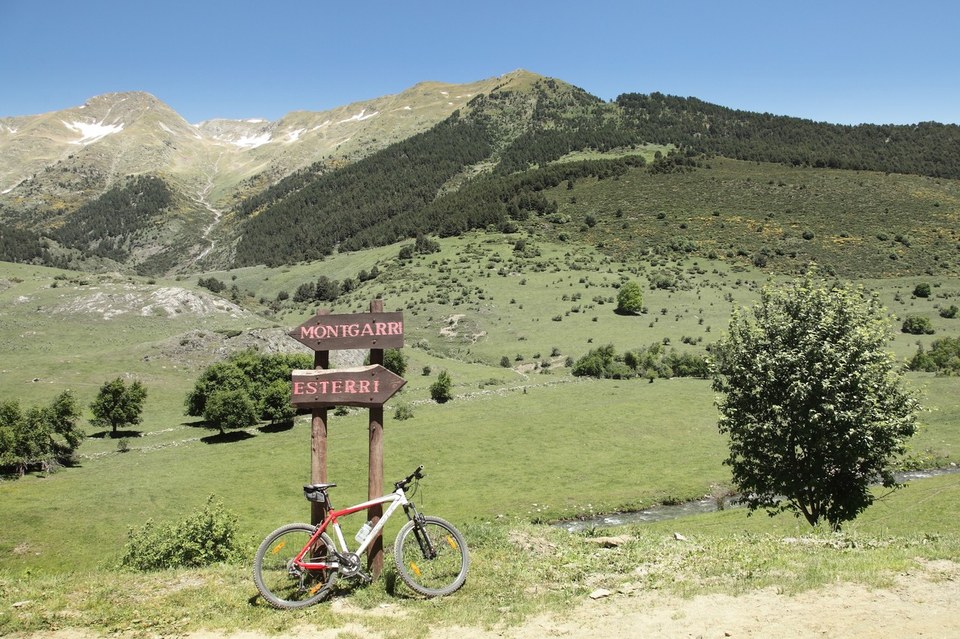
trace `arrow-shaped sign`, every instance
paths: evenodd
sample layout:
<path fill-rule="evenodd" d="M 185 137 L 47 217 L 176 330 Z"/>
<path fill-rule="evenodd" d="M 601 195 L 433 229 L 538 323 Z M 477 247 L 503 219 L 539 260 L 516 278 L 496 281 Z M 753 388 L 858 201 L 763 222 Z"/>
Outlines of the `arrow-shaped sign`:
<path fill-rule="evenodd" d="M 292 370 L 292 403 L 298 407 L 367 406 L 375 406 L 382 405 L 404 385 L 407 381 L 380 365 L 376 364 L 362 367 L 327 370 Z"/>
<path fill-rule="evenodd" d="M 403 323 L 403 312 L 381 312 L 360 314 L 319 314 L 312 317 L 288 334 L 293 338 L 316 351 L 322 351 L 352 349 L 377 349 L 400 348 L 404 346 Z"/>

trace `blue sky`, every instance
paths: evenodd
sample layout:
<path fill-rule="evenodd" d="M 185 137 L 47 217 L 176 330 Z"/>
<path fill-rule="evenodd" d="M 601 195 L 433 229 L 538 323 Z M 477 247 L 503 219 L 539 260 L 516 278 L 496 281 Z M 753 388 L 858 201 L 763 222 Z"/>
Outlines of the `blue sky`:
<path fill-rule="evenodd" d="M 425 79 L 460 84 L 500 75 L 519 68 L 567 81 L 607 101 L 628 92 L 692 96 L 728 107 L 848 124 L 864 122 L 905 124 L 931 120 L 960 124 L 960 3 L 927 1 L 709 1 L 693 0 L 544 2 L 431 0 L 335 2 L 320 0 L 0 0 L 0 116 L 35 114 L 71 107 L 104 92 L 140 90 L 156 95 L 192 123 L 216 117 L 277 119 L 293 110 L 318 111 L 401 91 Z"/>

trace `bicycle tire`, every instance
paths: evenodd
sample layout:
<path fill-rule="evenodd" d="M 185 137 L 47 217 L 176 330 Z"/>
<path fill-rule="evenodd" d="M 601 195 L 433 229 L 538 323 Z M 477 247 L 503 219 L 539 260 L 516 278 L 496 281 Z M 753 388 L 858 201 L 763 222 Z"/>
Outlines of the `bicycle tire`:
<path fill-rule="evenodd" d="M 302 523 L 296 523 L 283 526 L 273 531 L 261 542 L 254 559 L 253 576 L 257 589 L 266 601 L 276 608 L 293 609 L 305 607 L 321 601 L 329 595 L 337 581 L 338 573 L 337 569 L 304 571 L 292 568 L 292 561 L 308 542 L 316 530 L 315 526 Z M 326 533 L 322 533 L 308 561 L 335 561 L 334 543 Z"/>
<path fill-rule="evenodd" d="M 415 531 L 418 527 L 414 521 L 408 522 L 398 533 L 395 543 L 394 558 L 396 570 L 402 581 L 416 593 L 429 597 L 449 595 L 457 590 L 465 583 L 469 566 L 469 555 L 466 543 L 461 533 L 450 523 L 439 517 L 423 517 L 422 530 L 430 540 L 436 555 L 429 559 L 422 550 Z"/>

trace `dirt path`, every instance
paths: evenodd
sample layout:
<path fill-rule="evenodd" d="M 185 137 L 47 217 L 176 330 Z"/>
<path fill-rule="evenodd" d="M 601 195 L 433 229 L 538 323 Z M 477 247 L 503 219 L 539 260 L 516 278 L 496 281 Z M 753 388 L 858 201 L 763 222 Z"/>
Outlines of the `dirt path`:
<path fill-rule="evenodd" d="M 436 629 L 428 635 L 433 639 L 539 639 L 547 637 L 570 637 L 596 639 L 650 638 L 663 639 L 804 639 L 820 637 L 870 639 L 960 638 L 960 564 L 948 561 L 928 562 L 924 568 L 898 577 L 892 588 L 876 589 L 845 583 L 792 596 L 768 589 L 738 596 L 708 595 L 686 599 L 650 592 L 616 593 L 586 602 L 564 613 L 535 616 L 519 626 L 498 628 L 450 627 Z M 353 639 L 357 637 L 383 638 L 384 634 L 371 631 L 358 623 L 350 623 L 338 628 L 303 627 L 281 636 L 296 639 Z M 273 639 L 277 636 L 253 632 L 225 633 L 196 631 L 185 636 L 189 639 Z M 33 634 L 31 639 L 92 639 L 99 635 L 75 630 Z M 339 605 L 355 619 L 366 614 L 380 616 L 393 614 L 390 607 L 364 612 L 345 602 Z"/>
<path fill-rule="evenodd" d="M 650 592 L 618 593 L 595 600 L 587 600 L 576 608 L 561 615 L 542 615 L 530 619 L 520 626 L 487 630 L 468 627 L 440 628 L 430 634 L 431 639 L 540 639 L 548 637 L 572 637 L 590 639 L 725 639 L 807 639 L 816 637 L 870 639 L 960 638 L 960 564 L 945 561 L 927 563 L 924 569 L 898 577 L 894 586 L 887 589 L 871 589 L 855 584 L 841 584 L 792 596 L 779 593 L 773 589 L 752 592 L 740 596 L 712 595 L 683 599 Z M 315 639 L 335 639 L 339 637 L 376 636 L 357 628 L 342 628 L 336 631 L 306 632 L 301 636 Z M 264 639 L 251 636 L 228 639 Z M 198 636 L 193 639 L 224 639 Z"/>
<path fill-rule="evenodd" d="M 572 613 L 561 618 L 546 616 L 532 619 L 520 627 L 490 632 L 467 628 L 446 630 L 432 636 L 442 639 L 452 639 L 456 637 L 526 639 L 546 637 L 587 637 L 597 639 L 633 637 L 675 639 L 687 638 L 782 639 L 823 637 L 868 639 L 933 638 L 960 638 L 960 575 L 953 564 L 951 577 L 933 580 L 927 575 L 910 575 L 899 578 L 894 588 L 882 590 L 871 590 L 859 585 L 843 584 L 794 596 L 782 595 L 773 590 L 758 591 L 735 597 L 724 595 L 699 596 L 688 600 L 659 597 L 653 593 L 612 597 L 585 603 Z"/>

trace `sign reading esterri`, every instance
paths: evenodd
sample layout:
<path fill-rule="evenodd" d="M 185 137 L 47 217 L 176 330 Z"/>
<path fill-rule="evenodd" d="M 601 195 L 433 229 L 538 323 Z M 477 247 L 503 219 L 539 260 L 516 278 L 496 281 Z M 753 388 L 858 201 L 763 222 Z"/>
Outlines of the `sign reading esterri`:
<path fill-rule="evenodd" d="M 346 314 L 317 314 L 289 333 L 291 337 L 316 351 L 351 349 L 382 349 L 403 347 L 403 312 L 382 312 L 380 313 Z"/>
<path fill-rule="evenodd" d="M 402 378 L 380 365 L 371 365 L 362 367 L 328 370 L 292 370 L 292 403 L 300 407 L 317 406 L 381 406 L 406 383 Z"/>

